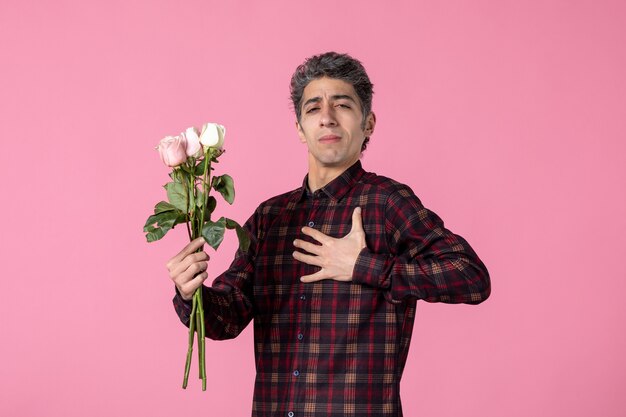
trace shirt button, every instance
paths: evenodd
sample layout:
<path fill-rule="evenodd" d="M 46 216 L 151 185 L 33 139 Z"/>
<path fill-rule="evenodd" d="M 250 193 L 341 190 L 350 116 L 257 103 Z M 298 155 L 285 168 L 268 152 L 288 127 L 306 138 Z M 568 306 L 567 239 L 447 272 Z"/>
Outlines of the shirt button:
<path fill-rule="evenodd" d="M 294 412 L 290 411 L 287 413 L 288 417 L 294 417 Z"/>
<path fill-rule="evenodd" d="M 304 294 L 300 296 L 300 300 L 304 300 L 302 301 L 306 300 L 306 294 L 305 296 Z"/>
<path fill-rule="evenodd" d="M 293 373 L 294 376 L 298 377 L 300 374 L 301 373 L 297 370 L 296 369 Z"/>
<path fill-rule="evenodd" d="M 299 340 L 302 340 L 304 337 L 302 333 L 300 333 L 297 335 L 297 339 Z"/>
<path fill-rule="evenodd" d="M 312 221 L 309 221 L 308 224 L 309 227 L 312 227 L 316 224 Z"/>

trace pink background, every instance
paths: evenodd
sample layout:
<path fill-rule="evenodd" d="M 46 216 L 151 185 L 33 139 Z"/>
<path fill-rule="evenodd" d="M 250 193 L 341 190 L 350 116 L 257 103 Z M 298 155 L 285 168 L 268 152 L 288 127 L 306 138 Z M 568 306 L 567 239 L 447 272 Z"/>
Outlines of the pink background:
<path fill-rule="evenodd" d="M 251 325 L 236 341 L 207 343 L 208 390 L 203 394 L 195 378 L 186 391 L 180 389 L 187 335 L 171 307 L 173 288 L 163 264 L 185 244 L 185 230 L 178 228 L 159 243 L 147 244 L 141 229 L 154 204 L 163 198 L 167 172 L 153 148 L 161 137 L 210 120 L 227 125 L 226 149 L 220 167 L 235 178 L 238 196 L 234 206 L 220 209 L 243 222 L 262 199 L 299 186 L 306 169 L 306 150 L 298 140 L 288 99 L 288 78 L 304 57 L 328 50 L 347 52 L 363 61 L 375 85 L 374 109 L 379 123 L 363 162 L 366 169 L 403 181 L 456 232 L 467 238 L 488 266 L 493 280 L 492 298 L 478 307 L 420 303 L 413 341 L 402 385 L 405 416 L 624 416 L 626 412 L 626 287 L 623 237 L 626 230 L 626 76 L 626 7 L 622 1 L 344 1 L 340 2 L 252 1 L 1 1 L 0 6 L 0 105 L 2 202 L 1 263 L 2 269 L 0 407 L 1 416 L 159 416 L 186 415 L 245 416 L 250 414 L 254 371 Z M 210 263 L 215 275 L 229 265 L 236 242 L 231 235 Z"/>

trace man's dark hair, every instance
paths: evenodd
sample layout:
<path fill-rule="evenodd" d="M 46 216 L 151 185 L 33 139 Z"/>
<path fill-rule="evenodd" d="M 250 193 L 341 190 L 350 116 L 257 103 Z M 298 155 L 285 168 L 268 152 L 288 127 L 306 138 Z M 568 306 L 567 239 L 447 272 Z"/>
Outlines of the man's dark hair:
<path fill-rule="evenodd" d="M 301 114 L 301 103 L 305 87 L 312 81 L 319 78 L 327 77 L 344 81 L 352 85 L 359 99 L 363 118 L 361 128 L 365 127 L 366 117 L 370 114 L 372 101 L 373 89 L 373 85 L 370 81 L 365 69 L 361 63 L 347 54 L 341 54 L 334 52 L 328 52 L 307 58 L 304 63 L 298 66 L 291 79 L 290 88 L 291 98 L 298 122 L 300 122 Z M 363 143 L 361 151 L 364 151 L 370 138 L 366 137 Z"/>

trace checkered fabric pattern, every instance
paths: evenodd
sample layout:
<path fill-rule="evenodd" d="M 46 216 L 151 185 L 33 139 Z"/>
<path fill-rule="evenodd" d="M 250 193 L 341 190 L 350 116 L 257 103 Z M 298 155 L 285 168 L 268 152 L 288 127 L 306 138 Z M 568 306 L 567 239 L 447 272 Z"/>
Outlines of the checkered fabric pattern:
<path fill-rule="evenodd" d="M 401 416 L 400 381 L 409 348 L 418 299 L 434 302 L 478 304 L 490 295 L 490 279 L 485 266 L 463 238 L 450 232 L 437 215 L 425 208 L 409 188 L 388 178 L 364 171 L 359 161 L 323 188 L 312 193 L 307 191 L 307 177 L 302 187 L 262 203 L 246 224 L 252 242 L 247 252 L 238 252 L 230 268 L 204 290 L 207 338 L 226 339 L 236 337 L 253 318 L 257 376 L 256 376 L 252 416 L 257 417 Z M 317 267 L 298 262 L 292 256 L 295 238 L 313 241 L 300 231 L 305 224 L 333 237 L 342 237 L 350 231 L 353 209 L 361 206 L 367 246 L 358 257 L 351 283 L 328 280 L 303 284 L 298 278 L 318 271 Z M 190 304 L 177 295 L 174 299 L 174 306 L 183 323 L 189 324 Z"/>

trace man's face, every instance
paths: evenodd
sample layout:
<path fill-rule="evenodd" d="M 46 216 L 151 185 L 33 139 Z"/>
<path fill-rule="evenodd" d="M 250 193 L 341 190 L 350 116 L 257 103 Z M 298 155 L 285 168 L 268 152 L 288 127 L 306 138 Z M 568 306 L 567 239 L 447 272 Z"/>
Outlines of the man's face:
<path fill-rule="evenodd" d="M 319 168 L 347 168 L 359 159 L 364 138 L 372 134 L 375 123 L 375 117 L 373 113 L 367 116 L 363 129 L 363 115 L 361 110 L 360 101 L 352 85 L 342 80 L 324 77 L 312 81 L 305 87 L 302 100 L 300 123 L 296 122 L 298 133 L 302 142 L 307 144 L 309 152 L 309 161 Z"/>

